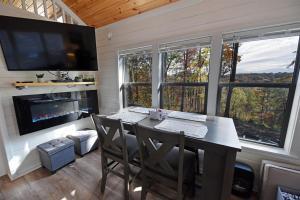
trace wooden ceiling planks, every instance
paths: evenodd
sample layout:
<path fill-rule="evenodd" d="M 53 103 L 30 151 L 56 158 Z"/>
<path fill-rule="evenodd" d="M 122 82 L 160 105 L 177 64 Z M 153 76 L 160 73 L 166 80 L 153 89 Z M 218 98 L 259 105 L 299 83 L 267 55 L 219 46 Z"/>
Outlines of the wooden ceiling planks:
<path fill-rule="evenodd" d="M 97 28 L 103 26 L 125 19 L 132 16 L 137 15 L 150 10 L 172 3 L 179 0 L 64 0 L 64 3 L 72 9 L 83 21 L 89 25 Z"/>

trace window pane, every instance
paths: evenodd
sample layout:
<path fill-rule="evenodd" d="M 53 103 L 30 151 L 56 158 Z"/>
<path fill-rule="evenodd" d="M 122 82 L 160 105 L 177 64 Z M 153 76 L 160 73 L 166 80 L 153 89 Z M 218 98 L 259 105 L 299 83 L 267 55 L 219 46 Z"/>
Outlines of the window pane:
<path fill-rule="evenodd" d="M 163 108 L 171 110 L 183 111 L 186 112 L 205 113 L 205 98 L 206 100 L 205 93 L 205 86 L 164 86 L 163 91 Z"/>
<path fill-rule="evenodd" d="M 136 106 L 151 107 L 152 103 L 151 95 L 152 93 L 151 84 L 147 85 L 129 85 L 126 89 L 127 102 L 127 106 Z"/>
<path fill-rule="evenodd" d="M 171 51 L 163 53 L 164 58 L 163 59 L 164 64 L 163 69 L 163 78 L 164 82 L 185 82 L 183 83 L 192 82 L 208 82 L 209 63 L 210 55 L 210 50 L 209 46 L 204 48 L 193 48 L 182 50 Z"/>
<path fill-rule="evenodd" d="M 268 143 L 274 145 L 279 145 L 281 129 L 282 129 L 284 115 L 288 94 L 289 88 L 262 88 L 256 87 L 254 88 L 234 88 L 232 94 L 230 105 L 230 109 L 229 116 L 234 119 L 238 134 L 242 138 L 247 139 L 251 139 L 259 142 Z"/>
<path fill-rule="evenodd" d="M 125 102 L 127 102 L 127 106 L 138 106 L 151 107 L 152 103 L 152 88 L 151 83 L 152 77 L 151 73 L 152 63 L 152 54 L 149 53 L 145 54 L 131 54 L 123 56 L 123 61 L 125 69 L 125 89 L 122 94 L 125 95 Z"/>
<path fill-rule="evenodd" d="M 217 113 L 220 116 L 225 116 L 225 112 L 227 100 L 228 94 L 228 89 L 229 87 L 227 86 L 225 86 L 219 89 L 219 91 L 220 95 L 219 93 L 220 96 L 219 99 L 220 97 L 219 101 L 219 105 Z"/>
<path fill-rule="evenodd" d="M 295 71 L 295 66 L 299 37 L 289 37 L 242 42 L 237 44 L 223 43 L 223 50 L 220 79 L 218 106 L 218 114 L 222 116 L 233 118 L 240 138 L 271 145 L 280 146 L 284 144 L 285 135 L 291 107 L 287 102 L 292 102 L 294 97 L 288 93 L 292 94 L 295 86 L 292 82 Z"/>
<path fill-rule="evenodd" d="M 240 43 L 238 54 L 241 60 L 237 63 L 235 82 L 273 82 L 278 83 L 287 82 L 291 82 L 293 74 L 298 44 L 299 36 L 290 37 L 253 41 Z"/>
<path fill-rule="evenodd" d="M 231 69 L 232 71 L 233 57 L 233 52 L 234 52 L 233 48 L 233 44 L 231 43 L 224 43 L 223 46 L 222 61 L 221 65 L 220 78 L 220 83 L 229 83 L 230 79 Z"/>
<path fill-rule="evenodd" d="M 150 54 L 141 54 L 139 55 L 126 55 L 124 59 L 125 59 L 125 67 L 127 78 L 128 81 L 125 82 L 151 82 L 151 73 L 152 59 L 152 55 Z"/>

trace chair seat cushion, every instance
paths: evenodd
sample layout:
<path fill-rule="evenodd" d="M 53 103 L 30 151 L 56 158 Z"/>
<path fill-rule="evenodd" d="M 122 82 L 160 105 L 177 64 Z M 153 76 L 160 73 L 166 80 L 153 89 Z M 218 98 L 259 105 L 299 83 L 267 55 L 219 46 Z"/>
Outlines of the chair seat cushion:
<path fill-rule="evenodd" d="M 183 172 L 183 175 L 184 181 L 188 181 L 193 179 L 195 174 L 195 163 L 196 157 L 195 153 L 188 150 L 184 150 Z M 179 148 L 177 147 L 173 147 L 173 149 L 166 154 L 165 159 L 176 172 L 178 171 L 179 166 Z M 154 168 L 156 169 L 150 169 L 157 172 L 165 176 L 166 175 L 164 171 L 161 171 L 159 166 L 158 166 Z M 159 148 L 161 145 L 161 143 L 158 143 L 156 146 Z M 170 177 L 177 179 L 177 173 L 176 176 Z"/>
<path fill-rule="evenodd" d="M 131 161 L 133 160 L 138 153 L 139 147 L 138 148 L 138 143 L 136 138 L 133 134 L 125 133 L 124 134 L 126 140 L 128 156 L 128 160 Z M 118 138 L 114 139 L 114 143 L 121 149 L 122 149 L 122 141 L 120 137 L 116 137 Z"/>
<path fill-rule="evenodd" d="M 184 180 L 191 180 L 195 174 L 195 163 L 196 157 L 195 153 L 188 150 L 184 150 L 184 154 L 183 169 L 183 174 Z M 166 156 L 166 159 L 174 169 L 178 170 L 179 158 L 179 149 L 178 147 L 174 147 Z"/>

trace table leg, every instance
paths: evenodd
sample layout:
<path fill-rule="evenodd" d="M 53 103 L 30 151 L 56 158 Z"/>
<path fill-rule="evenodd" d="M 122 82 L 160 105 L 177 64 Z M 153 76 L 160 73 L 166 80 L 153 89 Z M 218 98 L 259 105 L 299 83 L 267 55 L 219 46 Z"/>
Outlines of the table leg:
<path fill-rule="evenodd" d="M 234 167 L 236 158 L 236 152 L 232 151 L 218 152 L 207 150 L 204 154 L 204 161 L 203 184 L 202 191 L 201 193 L 202 199 L 209 200 L 228 200 L 230 196 L 232 185 L 234 171 Z"/>

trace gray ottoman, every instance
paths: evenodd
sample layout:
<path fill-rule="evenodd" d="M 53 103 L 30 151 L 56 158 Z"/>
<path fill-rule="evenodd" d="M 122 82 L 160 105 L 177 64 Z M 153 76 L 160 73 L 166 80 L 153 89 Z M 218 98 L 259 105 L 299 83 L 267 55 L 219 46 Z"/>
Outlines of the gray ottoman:
<path fill-rule="evenodd" d="M 87 129 L 81 130 L 77 131 L 71 135 L 68 135 L 67 137 L 75 142 L 75 150 L 78 155 L 82 156 L 88 153 L 93 150 L 97 149 L 99 147 L 99 143 L 98 136 L 96 130 Z"/>
<path fill-rule="evenodd" d="M 37 148 L 39 152 L 40 158 L 43 166 L 47 168 L 49 171 L 54 172 L 58 169 L 75 160 L 74 146 L 74 142 L 71 140 L 67 138 L 58 138 L 60 139 L 55 139 L 45 143 L 38 145 Z"/>

